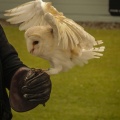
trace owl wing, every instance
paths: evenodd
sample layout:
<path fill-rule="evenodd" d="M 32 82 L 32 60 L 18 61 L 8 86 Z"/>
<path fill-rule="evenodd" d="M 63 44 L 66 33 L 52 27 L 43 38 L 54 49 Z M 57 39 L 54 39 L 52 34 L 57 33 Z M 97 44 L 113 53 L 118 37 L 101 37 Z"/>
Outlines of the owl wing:
<path fill-rule="evenodd" d="M 28 2 L 10 10 L 6 10 L 6 12 L 5 16 L 7 16 L 12 17 L 6 20 L 12 24 L 20 24 L 19 29 L 21 30 L 25 30 L 33 26 L 42 26 L 49 25 L 53 28 L 54 34 L 55 37 L 58 43 L 58 45 L 60 44 L 62 45 L 64 49 L 70 48 L 73 49 L 77 46 L 79 45 L 81 48 L 85 49 L 89 49 L 93 47 L 93 45 L 97 44 L 94 37 L 92 36 L 88 33 L 79 25 L 72 20 L 65 17 L 62 13 L 57 11 L 56 8 L 53 7 L 50 2 L 44 2 L 41 0 L 37 0 L 29 2 Z"/>
<path fill-rule="evenodd" d="M 7 20 L 7 21 L 11 23 L 12 24 L 20 24 L 19 29 L 21 30 L 25 30 L 29 28 L 30 27 L 38 25 L 47 25 L 49 24 L 45 21 L 44 16 L 46 12 L 48 12 L 55 15 L 58 14 L 63 14 L 59 12 L 50 4 L 52 3 L 48 2 L 44 2 L 41 0 L 37 0 L 29 2 L 28 2 L 12 9 L 8 10 L 6 10 L 4 15 L 7 16 L 12 17 Z"/>
<path fill-rule="evenodd" d="M 58 40 L 58 45 L 62 45 L 64 49 L 67 49 L 68 47 L 72 49 L 73 49 L 78 46 L 82 48 L 83 49 L 89 49 L 93 48 L 94 45 L 101 44 L 102 44 L 102 40 L 101 42 L 100 40 L 98 44 L 97 41 L 95 41 L 95 38 L 84 30 L 83 27 L 82 27 L 73 21 L 74 20 L 69 19 L 62 15 L 59 15 L 55 16 L 50 13 L 46 13 L 45 15 L 45 19 L 53 29 L 54 33 L 55 40 Z"/>

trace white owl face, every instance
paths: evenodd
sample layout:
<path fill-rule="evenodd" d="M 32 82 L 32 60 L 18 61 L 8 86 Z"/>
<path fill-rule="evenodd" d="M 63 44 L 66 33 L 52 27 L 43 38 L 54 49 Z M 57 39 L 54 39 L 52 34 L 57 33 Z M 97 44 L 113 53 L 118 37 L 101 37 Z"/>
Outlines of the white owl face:
<path fill-rule="evenodd" d="M 40 39 L 38 39 L 40 38 L 35 36 L 31 36 L 26 39 L 26 40 L 28 52 L 32 54 L 33 55 L 38 56 L 39 52 L 38 53 L 39 49 L 41 43 L 42 44 Z"/>
<path fill-rule="evenodd" d="M 46 27 L 37 26 L 33 27 L 32 27 L 28 29 L 25 33 L 26 42 L 27 46 L 28 52 L 35 56 L 43 57 L 41 56 L 45 55 L 45 52 L 50 50 L 54 43 L 53 40 L 53 35 L 51 31 L 50 27 Z"/>

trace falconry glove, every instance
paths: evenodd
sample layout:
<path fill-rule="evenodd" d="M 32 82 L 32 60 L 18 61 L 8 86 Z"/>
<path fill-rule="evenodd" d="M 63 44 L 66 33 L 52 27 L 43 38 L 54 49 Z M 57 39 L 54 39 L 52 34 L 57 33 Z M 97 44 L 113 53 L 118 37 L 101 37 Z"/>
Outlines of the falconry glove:
<path fill-rule="evenodd" d="M 16 72 L 12 79 L 10 89 L 10 100 L 11 106 L 15 111 L 22 112 L 27 111 L 34 108 L 35 107 L 40 104 L 46 105 L 44 104 L 49 100 L 51 91 L 51 81 L 49 75 L 40 69 L 31 69 L 24 67 L 22 67 Z"/>

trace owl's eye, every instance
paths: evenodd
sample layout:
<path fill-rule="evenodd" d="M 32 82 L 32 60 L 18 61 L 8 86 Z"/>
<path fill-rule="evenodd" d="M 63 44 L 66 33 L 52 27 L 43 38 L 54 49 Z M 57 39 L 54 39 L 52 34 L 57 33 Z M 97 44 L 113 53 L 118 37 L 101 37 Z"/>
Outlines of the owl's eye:
<path fill-rule="evenodd" d="M 34 41 L 33 44 L 34 45 L 38 44 L 40 42 L 38 41 Z"/>

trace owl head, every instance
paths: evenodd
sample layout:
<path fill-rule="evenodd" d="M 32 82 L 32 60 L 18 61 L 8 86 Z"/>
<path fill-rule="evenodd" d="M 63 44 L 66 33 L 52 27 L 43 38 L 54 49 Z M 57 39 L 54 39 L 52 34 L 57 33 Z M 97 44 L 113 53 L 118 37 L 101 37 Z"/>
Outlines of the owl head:
<path fill-rule="evenodd" d="M 33 27 L 32 27 L 26 30 L 25 35 L 23 36 L 25 36 L 27 48 L 28 52 L 35 56 L 39 56 L 40 57 L 45 54 L 45 52 L 50 50 L 54 43 L 54 39 L 53 32 L 52 28 L 48 26 L 35 26 Z"/>

